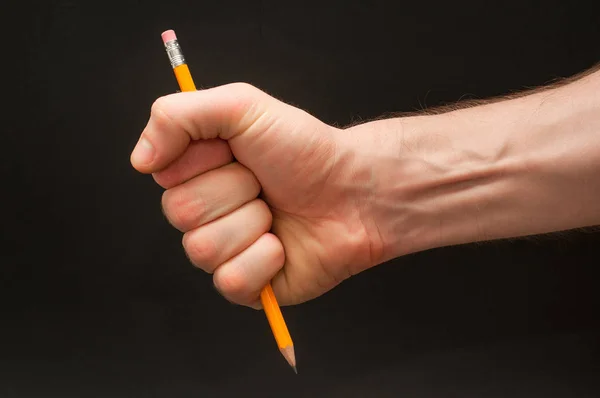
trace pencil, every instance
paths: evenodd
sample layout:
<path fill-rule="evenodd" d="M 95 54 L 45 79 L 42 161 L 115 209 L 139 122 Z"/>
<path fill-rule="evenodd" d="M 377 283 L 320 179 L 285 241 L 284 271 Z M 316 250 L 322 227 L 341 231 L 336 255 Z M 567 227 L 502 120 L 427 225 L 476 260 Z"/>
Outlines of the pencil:
<path fill-rule="evenodd" d="M 270 282 L 261 291 L 260 296 L 261 302 L 271 329 L 279 349 L 283 356 L 297 374 L 297 369 L 293 342 L 290 335 Z M 181 91 L 196 91 L 196 87 L 175 33 L 173 30 L 166 30 L 161 36 L 170 62 Z"/>

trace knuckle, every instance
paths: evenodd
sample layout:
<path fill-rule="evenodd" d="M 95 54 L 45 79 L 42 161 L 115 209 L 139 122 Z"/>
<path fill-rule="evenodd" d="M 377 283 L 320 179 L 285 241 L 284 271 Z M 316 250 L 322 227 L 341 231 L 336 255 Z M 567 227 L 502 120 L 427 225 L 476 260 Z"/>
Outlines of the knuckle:
<path fill-rule="evenodd" d="M 252 85 L 247 83 L 232 83 L 229 88 L 230 92 L 229 94 L 232 99 L 230 113 L 231 111 L 232 121 L 237 130 L 241 132 L 245 131 L 251 127 L 264 113 L 264 101 L 268 96 L 264 92 Z"/>
<path fill-rule="evenodd" d="M 260 193 L 261 187 L 260 183 L 254 173 L 249 169 L 243 165 L 238 162 L 234 162 L 229 165 L 230 169 L 228 171 L 228 178 L 232 186 L 243 187 L 243 192 L 248 195 L 254 198 Z"/>
<path fill-rule="evenodd" d="M 252 192 L 252 196 L 257 196 L 261 189 L 260 183 L 253 172 L 249 169 L 239 164 L 239 171 L 237 174 L 240 183 L 245 183 L 243 184 L 251 189 L 247 192 Z"/>
<path fill-rule="evenodd" d="M 194 139 L 200 138 L 194 135 L 196 130 L 193 125 L 193 124 L 188 117 L 173 117 L 174 105 L 173 101 L 169 99 L 173 94 L 161 97 L 160 97 L 155 100 L 151 106 L 151 118 L 153 125 L 157 128 L 162 130 L 175 129 L 182 130 L 191 135 L 192 135 Z"/>
<path fill-rule="evenodd" d="M 248 95 L 255 95 L 261 92 L 258 88 L 251 84 L 246 82 L 235 82 L 230 85 L 232 89 L 238 93 Z"/>
<path fill-rule="evenodd" d="M 207 272 L 212 272 L 214 260 L 218 254 L 216 245 L 214 241 L 203 236 L 201 239 L 187 233 L 183 238 L 183 246 L 189 258 L 193 265 L 206 271 Z"/>
<path fill-rule="evenodd" d="M 165 126 L 171 123 L 171 119 L 166 111 L 167 107 L 167 101 L 166 97 L 160 97 L 154 101 L 151 107 L 151 117 L 156 125 L 160 127 Z"/>
<path fill-rule="evenodd" d="M 227 298 L 239 302 L 242 298 L 246 296 L 249 284 L 242 274 L 234 272 L 224 272 L 220 267 L 214 272 L 213 281 L 218 290 Z"/>
<path fill-rule="evenodd" d="M 270 233 L 266 233 L 264 237 L 267 240 L 269 248 L 269 255 L 274 264 L 276 264 L 279 268 L 283 267 L 285 260 L 285 254 L 283 246 L 281 242 L 274 234 Z"/>
<path fill-rule="evenodd" d="M 174 188 L 164 191 L 162 198 L 162 206 L 164 214 L 172 225 L 178 229 L 183 231 L 191 229 L 198 219 L 199 215 L 202 211 L 202 207 L 201 202 L 197 199 L 192 200 L 186 193 L 184 189 L 178 188 Z"/>
<path fill-rule="evenodd" d="M 260 211 L 266 212 L 270 214 L 270 208 L 269 206 L 264 199 L 259 198 L 255 198 L 253 202 L 254 202 L 255 206 L 257 206 Z"/>
<path fill-rule="evenodd" d="M 262 236 L 263 244 L 265 251 L 266 260 L 280 268 L 283 267 L 283 263 L 285 262 L 285 253 L 283 249 L 281 242 L 278 237 L 271 233 L 267 232 Z"/>
<path fill-rule="evenodd" d="M 259 199 L 255 199 L 253 205 L 256 206 L 259 216 L 264 220 L 268 227 L 270 227 L 272 223 L 273 217 L 270 209 L 266 202 L 262 199 L 258 198 Z"/>
<path fill-rule="evenodd" d="M 274 261 L 275 261 L 279 268 L 283 268 L 283 267 L 285 263 L 285 252 L 282 245 L 280 243 L 278 249 L 275 253 L 274 257 Z"/>

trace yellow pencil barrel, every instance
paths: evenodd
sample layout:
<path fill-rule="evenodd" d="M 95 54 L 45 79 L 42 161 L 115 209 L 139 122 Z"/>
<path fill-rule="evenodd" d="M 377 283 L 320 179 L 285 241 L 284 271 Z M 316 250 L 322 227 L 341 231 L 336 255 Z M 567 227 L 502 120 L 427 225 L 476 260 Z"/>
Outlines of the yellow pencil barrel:
<path fill-rule="evenodd" d="M 193 80 L 187 64 L 182 64 L 174 68 L 174 72 L 177 80 L 180 87 L 181 91 L 196 91 L 196 87 Z"/>
<path fill-rule="evenodd" d="M 297 373 L 293 343 L 270 282 L 261 290 L 260 298 L 267 318 L 278 346 L 284 357 Z M 196 91 L 196 87 L 193 80 L 188 66 L 174 31 L 169 30 L 162 33 L 163 42 L 176 78 L 182 92 L 192 91 Z"/>
<path fill-rule="evenodd" d="M 267 284 L 262 290 L 260 295 L 262 304 L 268 320 L 279 348 L 282 349 L 293 345 L 291 337 L 272 288 L 270 284 Z"/>

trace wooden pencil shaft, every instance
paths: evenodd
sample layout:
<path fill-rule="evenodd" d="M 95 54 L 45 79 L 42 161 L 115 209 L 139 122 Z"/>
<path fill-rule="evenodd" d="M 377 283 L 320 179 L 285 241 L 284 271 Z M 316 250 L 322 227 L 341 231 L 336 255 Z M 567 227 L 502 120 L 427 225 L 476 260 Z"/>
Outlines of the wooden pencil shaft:
<path fill-rule="evenodd" d="M 293 343 L 273 290 L 269 282 L 261 291 L 260 298 L 267 318 L 280 351 L 290 365 L 297 373 Z M 196 91 L 196 87 L 192 78 L 191 73 L 179 46 L 177 42 L 173 41 L 166 45 L 170 60 L 172 64 L 174 73 L 182 92 Z"/>
<path fill-rule="evenodd" d="M 196 87 L 190 73 L 189 68 L 187 64 L 183 64 L 178 66 L 173 69 L 177 80 L 181 89 L 181 91 L 185 92 L 190 91 L 196 91 Z"/>
<path fill-rule="evenodd" d="M 291 337 L 272 288 L 271 284 L 269 282 L 262 290 L 260 296 L 262 305 L 278 345 L 280 349 L 293 345 Z"/>

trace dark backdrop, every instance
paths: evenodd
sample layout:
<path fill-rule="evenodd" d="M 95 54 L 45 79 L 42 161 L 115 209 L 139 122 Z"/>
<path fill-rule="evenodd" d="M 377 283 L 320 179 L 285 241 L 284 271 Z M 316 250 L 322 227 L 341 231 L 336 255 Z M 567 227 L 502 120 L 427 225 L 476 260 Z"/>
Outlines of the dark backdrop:
<path fill-rule="evenodd" d="M 594 1 L 438 1 L 289 2 L 275 1 L 142 1 L 102 2 L 49 0 L 42 2 L 2 2 L 2 14 L 10 20 L 4 25 L 2 133 L 2 243 L 0 276 L 0 397 L 356 397 L 591 397 L 600 395 L 598 272 L 600 234 L 578 232 L 556 237 L 436 249 L 404 257 L 358 275 L 319 299 L 283 310 L 296 345 L 299 373 L 296 377 L 280 356 L 263 313 L 231 305 L 215 293 L 209 276 L 190 266 L 182 250 L 179 233 L 167 224 L 160 211 L 161 188 L 129 167 L 129 155 L 157 97 L 178 90 L 159 35 L 164 29 L 176 29 L 198 86 L 209 87 L 236 81 L 248 82 L 331 123 L 341 126 L 392 111 L 411 111 L 468 98 L 484 98 L 534 86 L 588 69 L 600 60 L 600 29 Z"/>

